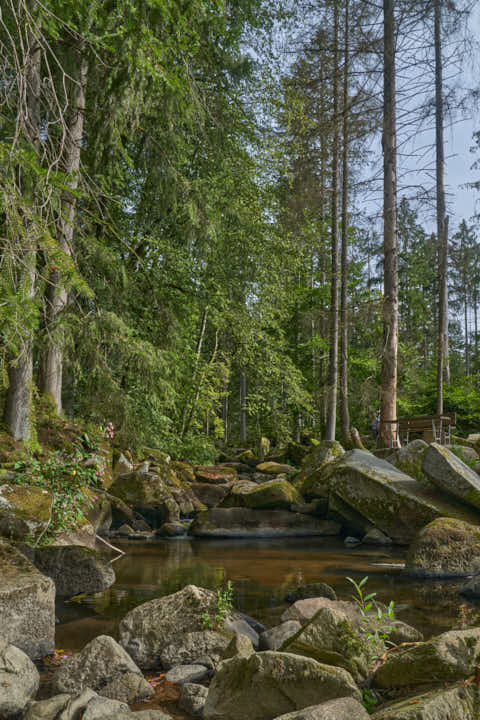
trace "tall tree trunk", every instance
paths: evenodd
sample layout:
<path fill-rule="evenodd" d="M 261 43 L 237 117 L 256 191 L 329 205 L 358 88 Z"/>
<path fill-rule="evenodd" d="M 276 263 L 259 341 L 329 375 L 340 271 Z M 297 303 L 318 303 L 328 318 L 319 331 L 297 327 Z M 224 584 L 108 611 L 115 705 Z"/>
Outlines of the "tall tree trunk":
<path fill-rule="evenodd" d="M 40 384 L 40 390 L 53 398 L 58 414 L 62 409 L 62 385 L 64 352 L 61 328 L 61 315 L 67 304 L 67 292 L 59 270 L 55 269 L 51 273 L 46 297 L 47 305 L 47 330 L 50 334 L 42 365 Z M 82 42 L 79 49 L 78 76 L 73 87 L 72 112 L 68 125 L 64 162 L 64 170 L 69 177 L 68 184 L 73 192 L 78 188 L 80 164 L 85 112 L 85 99 L 88 71 L 88 62 Z M 76 200 L 73 193 L 66 192 L 63 197 L 61 215 L 58 222 L 58 243 L 61 250 L 70 256 L 72 252 L 76 213 Z"/>
<path fill-rule="evenodd" d="M 22 331 L 15 356 L 10 359 L 8 370 L 9 385 L 7 391 L 4 415 L 4 420 L 10 434 L 17 440 L 26 442 L 30 439 L 32 426 L 33 351 L 33 328 L 27 328 Z M 31 147 L 38 153 L 40 142 L 41 112 L 40 100 L 41 88 L 41 47 L 32 32 L 27 32 L 27 46 L 25 50 L 25 72 L 19 83 L 19 97 L 18 118 L 23 133 Z M 32 302 L 35 296 L 36 278 L 36 241 L 31 235 L 28 219 L 24 221 L 23 235 L 19 240 L 19 255 L 16 272 L 16 280 L 17 288 L 27 302 Z M 31 194 L 30 202 L 35 203 L 34 194 L 28 186 L 28 178 L 22 177 L 22 171 L 18 169 L 18 192 L 27 196 Z"/>
<path fill-rule="evenodd" d="M 334 46 L 333 50 L 334 62 L 333 97 L 333 114 L 334 130 L 332 152 L 332 165 L 331 218 L 332 225 L 331 234 L 331 285 L 330 326 L 329 339 L 330 343 L 328 377 L 328 396 L 326 440 L 335 440 L 336 428 L 337 390 L 338 380 L 338 342 L 339 338 L 338 287 L 338 157 L 339 135 L 338 110 L 339 102 L 339 54 L 338 50 L 339 18 L 338 4 L 336 0 L 333 5 L 334 15 Z"/>
<path fill-rule="evenodd" d="M 442 48 L 441 29 L 441 14 L 442 0 L 435 0 L 434 7 L 435 80 L 436 149 L 436 204 L 437 226 L 437 239 L 439 251 L 439 309 L 438 332 L 437 385 L 437 414 L 443 414 L 443 389 L 444 382 L 448 385 L 450 381 L 448 330 L 448 220 L 446 216 L 444 177 L 445 168 L 444 147 L 444 139 L 443 80 Z"/>
<path fill-rule="evenodd" d="M 477 294 L 477 290 L 475 287 L 473 299 L 474 319 L 474 346 L 475 362 L 475 371 L 477 371 L 478 363 L 478 317 Z"/>
<path fill-rule="evenodd" d="M 345 0 L 345 19 L 344 26 L 345 38 L 344 61 L 343 94 L 343 136 L 342 159 L 342 226 L 341 249 L 341 344 L 340 377 L 341 427 L 342 441 L 347 446 L 351 444 L 348 387 L 348 312 L 347 301 L 348 279 L 348 206 L 349 173 L 348 160 L 349 138 L 348 103 L 349 75 L 349 0 Z"/>
<path fill-rule="evenodd" d="M 247 417 L 246 398 L 247 394 L 246 387 L 246 373 L 242 370 L 240 381 L 240 439 L 241 443 L 246 443 L 247 439 Z"/>
<path fill-rule="evenodd" d="M 383 0 L 384 20 L 384 108 L 383 131 L 384 181 L 384 259 L 383 346 L 381 376 L 381 416 L 379 440 L 386 445 L 390 444 L 390 436 L 392 425 L 388 422 L 396 420 L 397 386 L 398 322 L 398 247 L 396 205 L 396 109 L 394 0 Z"/>

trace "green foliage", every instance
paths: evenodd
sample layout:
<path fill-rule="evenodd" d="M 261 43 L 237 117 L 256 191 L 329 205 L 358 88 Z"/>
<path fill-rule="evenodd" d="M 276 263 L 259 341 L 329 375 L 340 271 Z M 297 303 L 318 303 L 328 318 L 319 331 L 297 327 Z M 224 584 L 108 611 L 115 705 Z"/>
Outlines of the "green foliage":
<path fill-rule="evenodd" d="M 44 543 L 48 542 L 61 532 L 75 529 L 86 520 L 85 514 L 94 503 L 94 491 L 101 487 L 102 476 L 99 459 L 90 443 L 90 439 L 85 437 L 86 444 L 90 445 L 89 450 L 77 445 L 73 454 L 69 454 L 59 451 L 51 453 L 44 461 L 31 456 L 19 459 L 14 464 L 16 484 L 39 487 L 51 492 L 53 497 L 47 533 L 42 533 L 41 538 Z"/>
<path fill-rule="evenodd" d="M 352 596 L 358 607 L 362 616 L 362 623 L 360 629 L 366 640 L 368 649 L 372 659 L 378 658 L 383 651 L 385 644 L 393 645 L 389 639 L 389 637 L 394 630 L 398 621 L 395 620 L 394 601 L 390 602 L 386 610 L 376 604 L 374 600 L 376 593 L 369 593 L 365 594 L 364 588 L 368 580 L 368 575 L 358 582 L 348 576 L 347 579 L 354 587 L 356 594 Z"/>
<path fill-rule="evenodd" d="M 223 623 L 231 613 L 233 606 L 233 585 L 231 581 L 227 581 L 226 585 L 222 588 L 217 589 L 216 606 L 213 617 L 211 613 L 206 612 L 202 614 L 202 623 L 205 628 L 210 629 L 218 629 L 222 627 Z"/>
<path fill-rule="evenodd" d="M 373 690 L 363 688 L 362 691 L 362 703 L 365 708 L 369 714 L 373 714 L 377 708 L 378 704 L 379 704 L 379 700 L 376 694 Z"/>

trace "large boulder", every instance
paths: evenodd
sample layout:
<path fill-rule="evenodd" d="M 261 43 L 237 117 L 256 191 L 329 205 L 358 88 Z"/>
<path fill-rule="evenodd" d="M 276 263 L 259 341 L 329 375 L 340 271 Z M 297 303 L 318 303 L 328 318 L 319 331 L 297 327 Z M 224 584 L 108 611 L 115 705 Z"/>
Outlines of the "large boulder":
<path fill-rule="evenodd" d="M 450 631 L 435 637 L 426 642 L 403 648 L 388 656 L 386 662 L 379 667 L 375 675 L 374 682 L 376 687 L 383 688 L 392 688 L 429 683 L 436 683 L 453 682 L 471 676 L 480 662 L 480 628 L 472 628 L 466 630 Z"/>
<path fill-rule="evenodd" d="M 339 442 L 335 441 L 322 441 L 314 450 L 303 459 L 301 468 L 294 481 L 295 485 L 301 494 L 310 499 L 328 497 L 328 488 L 325 487 L 323 482 L 324 474 L 323 472 L 327 465 L 345 454 L 345 450 Z"/>
<path fill-rule="evenodd" d="M 291 505 L 296 503 L 300 503 L 302 499 L 297 490 L 286 480 L 274 479 L 261 484 L 251 483 L 234 485 L 229 495 L 223 503 L 223 507 L 243 507 L 253 509 L 290 509 Z"/>
<path fill-rule="evenodd" d="M 110 489 L 110 493 L 118 497 L 143 516 L 148 523 L 154 528 L 158 528 L 166 522 L 173 522 L 182 516 L 193 512 L 195 498 L 188 483 L 181 483 L 168 462 L 164 462 L 162 468 L 155 466 L 156 472 L 147 472 L 148 463 L 141 469 L 117 477 Z"/>
<path fill-rule="evenodd" d="M 50 518 L 52 502 L 52 495 L 50 491 L 34 486 L 10 484 L 2 484 L 0 488 L 0 535 L 13 540 L 23 540 L 30 536 L 36 535 L 44 529 Z"/>
<path fill-rule="evenodd" d="M 35 566 L 45 575 L 54 580 L 57 597 L 70 597 L 82 593 L 92 594 L 102 592 L 115 582 L 115 574 L 111 565 L 106 563 L 98 551 L 79 546 L 50 546 L 36 549 L 34 556 Z"/>
<path fill-rule="evenodd" d="M 365 709 L 358 700 L 350 697 L 346 697 L 329 701 L 320 705 L 313 706 L 278 717 L 274 720 L 369 720 L 370 717 Z"/>
<path fill-rule="evenodd" d="M 204 708 L 203 716 L 205 720 L 253 720 L 272 720 L 280 715 L 336 698 L 349 697 L 360 699 L 361 695 L 350 674 L 341 668 L 324 665 L 312 659 L 288 653 L 267 651 L 246 657 L 235 657 L 222 663 L 212 681 Z"/>
<path fill-rule="evenodd" d="M 191 534 L 198 537 L 297 537 L 320 536 L 334 536 L 339 534 L 340 525 L 333 521 L 325 520 L 302 514 L 279 510 L 256 510 L 245 508 L 213 508 L 205 512 L 200 513 L 196 518 L 190 529 Z"/>
<path fill-rule="evenodd" d="M 208 689 L 201 685 L 193 683 L 184 683 L 181 687 L 179 702 L 179 707 L 190 715 L 196 716 L 200 716 L 202 715 L 208 692 Z"/>
<path fill-rule="evenodd" d="M 89 688 L 107 697 L 130 703 L 150 697 L 153 693 L 152 689 L 144 679 L 140 670 L 133 660 L 117 642 L 109 636 L 102 635 L 97 637 L 86 645 L 82 651 L 63 661 L 53 674 L 52 681 L 53 692 L 77 694 Z M 136 676 L 133 683 L 131 675 Z M 116 696 L 114 688 L 118 690 Z"/>
<path fill-rule="evenodd" d="M 276 462 L 272 461 L 266 461 L 257 465 L 257 471 L 265 474 L 274 475 L 287 474 L 285 475 L 293 474 L 297 472 L 297 468 L 293 467 L 290 465 Z"/>
<path fill-rule="evenodd" d="M 35 666 L 28 656 L 18 648 L 8 643 L 4 638 L 0 636 L 0 717 L 5 718 L 17 717 L 25 708 L 30 700 L 38 691 L 40 679 L 39 674 Z"/>
<path fill-rule="evenodd" d="M 423 459 L 428 445 L 423 439 L 416 439 L 399 449 L 395 450 L 392 454 L 387 457 L 387 460 L 401 471 L 413 478 L 421 481 L 423 477 L 422 467 Z"/>
<path fill-rule="evenodd" d="M 190 632 L 180 635 L 176 640 L 165 647 L 160 654 L 160 662 L 163 668 L 169 669 L 177 665 L 188 665 L 197 664 L 200 658 L 207 656 L 211 661 L 213 665 L 217 665 L 223 656 L 225 651 L 229 644 L 231 636 L 228 634 L 215 631 L 205 630 L 201 631 Z"/>
<path fill-rule="evenodd" d="M 365 642 L 360 634 L 356 633 L 346 614 L 336 609 L 325 607 L 319 611 L 309 623 L 302 628 L 292 637 L 286 640 L 280 649 L 284 652 L 289 652 L 312 658 L 324 664 L 343 668 L 349 672 L 357 682 L 364 680 L 369 670 L 369 652 Z"/>
<path fill-rule="evenodd" d="M 203 616 L 207 614 L 215 614 L 217 597 L 213 592 L 192 585 L 188 585 L 180 591 L 171 595 L 155 599 L 139 606 L 128 613 L 121 622 L 119 628 L 120 643 L 134 660 L 142 668 L 151 668 L 155 666 L 162 651 L 170 645 L 179 641 L 184 634 L 205 630 Z"/>
<path fill-rule="evenodd" d="M 340 498 L 343 503 L 365 518 L 373 526 L 378 528 L 395 542 L 401 544 L 408 544 L 422 527 L 439 517 L 457 517 L 467 520 L 475 520 L 480 517 L 475 513 L 470 513 L 461 503 L 449 499 L 434 489 L 428 487 L 397 469 L 388 462 L 365 451 L 354 450 L 347 453 L 338 460 L 328 466 L 325 472 L 331 496 Z M 424 472 L 429 451 L 431 445 L 425 454 L 424 463 Z"/>
<path fill-rule="evenodd" d="M 21 552 L 6 542 L 0 540 L 0 638 L 14 645 L 24 652 L 32 659 L 39 659 L 54 651 L 55 623 L 55 586 L 51 579 L 41 574 Z"/>
<path fill-rule="evenodd" d="M 290 620 L 263 632 L 259 638 L 259 648 L 262 650 L 280 650 L 286 641 L 287 641 L 297 634 L 301 627 L 300 621 Z"/>
<path fill-rule="evenodd" d="M 446 689 L 441 688 L 412 697 L 388 704 L 385 708 L 380 709 L 371 716 L 373 720 L 478 720 L 478 690 L 471 685 L 466 685 L 462 682 Z"/>
<path fill-rule="evenodd" d="M 430 523 L 419 532 L 410 546 L 406 559 L 405 573 L 409 575 L 424 578 L 435 578 L 463 576 L 470 575 L 480 569 L 480 528 L 456 519 L 448 518 L 440 518 Z"/>
<path fill-rule="evenodd" d="M 196 482 L 191 484 L 191 488 L 198 500 L 208 508 L 220 505 L 230 492 L 230 485 L 224 484 L 213 484 L 202 482 Z"/>
<path fill-rule="evenodd" d="M 480 477 L 452 452 L 446 447 L 433 442 L 425 452 L 422 469 L 428 479 L 442 490 L 450 494 L 471 506 L 480 509 Z"/>
<path fill-rule="evenodd" d="M 235 468 L 227 466 L 196 466 L 194 469 L 195 477 L 197 482 L 204 483 L 215 484 L 213 485 L 231 483 L 237 479 L 237 472 Z"/>

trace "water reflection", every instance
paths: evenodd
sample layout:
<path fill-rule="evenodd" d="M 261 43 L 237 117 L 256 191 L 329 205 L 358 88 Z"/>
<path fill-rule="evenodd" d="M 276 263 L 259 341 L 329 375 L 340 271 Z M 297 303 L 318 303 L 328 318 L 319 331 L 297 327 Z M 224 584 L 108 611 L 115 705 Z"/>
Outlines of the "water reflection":
<path fill-rule="evenodd" d="M 460 604 L 465 604 L 458 594 L 458 583 L 413 582 L 403 578 L 400 573 L 406 549 L 347 548 L 339 541 L 319 538 L 303 539 L 279 540 L 161 540 L 147 543 L 117 542 L 127 554 L 115 563 L 116 584 L 104 593 L 82 599 L 80 603 L 60 605 L 57 611 L 61 623 L 57 627 L 57 646 L 76 650 L 101 632 L 115 634 L 117 621 L 132 608 L 148 600 L 175 592 L 190 583 L 213 589 L 220 587 L 228 580 L 232 580 L 235 591 L 235 606 L 268 625 L 276 623 L 284 608 L 283 599 L 288 591 L 303 583 L 324 581 L 333 586 L 339 596 L 348 597 L 352 589 L 346 578 L 369 576 L 368 590 L 376 592 L 379 600 L 386 602 L 394 599 L 398 608 L 398 616 L 422 630 L 428 636 L 450 628 L 457 618 Z"/>

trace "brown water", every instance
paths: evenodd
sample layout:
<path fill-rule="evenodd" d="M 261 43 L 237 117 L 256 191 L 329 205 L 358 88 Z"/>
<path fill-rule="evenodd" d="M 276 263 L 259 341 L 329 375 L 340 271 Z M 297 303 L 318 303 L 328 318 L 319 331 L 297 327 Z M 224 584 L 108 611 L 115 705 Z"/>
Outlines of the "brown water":
<path fill-rule="evenodd" d="M 377 593 L 377 599 L 383 602 L 395 601 L 398 617 L 423 631 L 427 637 L 449 629 L 458 622 L 460 607 L 475 608 L 457 593 L 462 582 L 412 581 L 402 576 L 401 569 L 406 550 L 401 548 L 385 549 L 363 547 L 347 549 L 341 541 L 318 538 L 305 539 L 253 540 L 156 540 L 152 542 L 115 541 L 127 554 L 114 562 L 117 582 L 104 593 L 59 605 L 57 611 L 60 622 L 57 626 L 57 648 L 78 650 L 94 637 L 102 633 L 115 635 L 118 622 L 130 609 L 148 600 L 175 592 L 190 583 L 215 590 L 231 579 L 234 589 L 234 603 L 237 608 L 269 626 L 276 624 L 285 607 L 284 598 L 287 592 L 306 582 L 325 582 L 331 585 L 340 597 L 346 598 L 353 592 L 347 576 L 358 580 L 368 575 L 368 591 Z"/>

